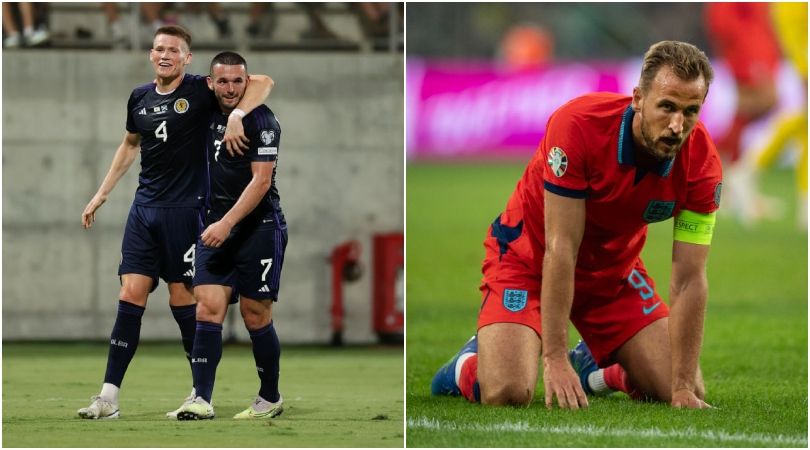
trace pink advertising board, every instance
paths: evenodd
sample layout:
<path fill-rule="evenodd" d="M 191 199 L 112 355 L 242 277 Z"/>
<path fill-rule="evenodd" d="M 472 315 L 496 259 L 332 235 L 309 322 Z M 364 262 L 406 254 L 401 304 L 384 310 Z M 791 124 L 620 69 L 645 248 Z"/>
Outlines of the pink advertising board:
<path fill-rule="evenodd" d="M 640 60 L 601 62 L 576 62 L 562 63 L 528 71 L 506 71 L 491 63 L 457 62 L 435 62 L 407 58 L 406 124 L 408 157 L 412 159 L 495 158 L 525 158 L 532 154 L 543 135 L 548 118 L 558 107 L 575 97 L 589 92 L 607 91 L 631 94 L 639 76 Z M 736 102 L 735 85 L 728 71 L 722 63 L 714 62 L 715 78 L 700 117 L 714 136 L 723 133 L 732 120 Z M 784 65 L 779 75 L 780 109 L 797 109 L 803 107 L 806 94 L 800 80 L 790 67 Z"/>

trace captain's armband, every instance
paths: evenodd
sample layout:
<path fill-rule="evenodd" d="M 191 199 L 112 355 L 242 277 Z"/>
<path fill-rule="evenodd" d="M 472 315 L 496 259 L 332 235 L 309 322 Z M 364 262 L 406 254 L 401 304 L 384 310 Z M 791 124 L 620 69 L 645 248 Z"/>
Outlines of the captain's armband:
<path fill-rule="evenodd" d="M 686 210 L 681 210 L 674 220 L 674 240 L 695 244 L 709 245 L 712 239 L 716 216 L 716 212 L 706 213 L 698 213 Z"/>

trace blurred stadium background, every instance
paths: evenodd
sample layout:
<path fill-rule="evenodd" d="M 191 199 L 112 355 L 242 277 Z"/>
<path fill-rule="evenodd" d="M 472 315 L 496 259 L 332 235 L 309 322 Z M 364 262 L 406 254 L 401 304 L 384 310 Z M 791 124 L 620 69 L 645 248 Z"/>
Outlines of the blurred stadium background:
<path fill-rule="evenodd" d="M 375 235 L 393 250 L 403 227 L 402 107 L 403 99 L 401 29 L 391 26 L 393 47 L 375 47 L 375 38 L 365 37 L 357 14 L 346 4 L 326 4 L 322 19 L 342 38 L 298 39 L 306 29 L 305 14 L 299 4 L 282 3 L 275 6 L 278 24 L 269 41 L 287 42 L 286 51 L 273 51 L 268 42 L 252 39 L 243 31 L 249 18 L 247 3 L 222 3 L 234 30 L 230 38 L 220 40 L 211 21 L 184 12 L 180 3 L 172 20 L 188 27 L 194 35 L 193 60 L 187 72 L 206 74 L 213 54 L 227 47 L 242 50 L 252 72 L 270 74 L 277 83 L 268 103 L 282 122 L 283 138 L 278 180 L 284 210 L 290 224 L 290 242 L 285 262 L 278 314 L 278 332 L 285 343 L 328 343 L 332 337 L 332 251 L 343 242 L 356 241 L 360 246 L 359 261 L 364 270 L 357 281 L 344 283 L 345 343 L 372 343 L 378 340 L 373 324 L 374 288 L 385 292 L 387 328 L 386 332 L 401 334 L 401 272 L 387 274 L 396 263 L 382 261 L 384 272 L 374 273 L 382 258 L 397 259 L 396 252 L 374 258 Z M 114 49 L 99 3 L 50 3 L 50 48 L 6 49 L 3 53 L 3 226 L 4 230 L 3 339 L 105 339 L 113 322 L 119 284 L 116 276 L 123 227 L 137 182 L 138 166 L 134 164 L 97 215 L 97 222 L 91 231 L 81 230 L 80 214 L 105 175 L 123 133 L 126 101 L 131 89 L 154 78 L 146 55 L 154 30 L 137 16 L 137 4 L 120 3 L 121 20 L 134 25 L 136 49 Z M 168 311 L 166 286 L 162 282 L 148 303 L 142 338 L 176 338 L 177 327 Z M 228 317 L 232 338 L 248 340 L 240 319 Z M 78 40 L 72 32 L 79 27 L 94 31 L 94 36 Z M 392 24 L 401 19 L 398 5 L 392 9 Z"/>
<path fill-rule="evenodd" d="M 701 117 L 713 135 L 721 135 L 729 128 L 736 104 L 735 83 L 724 62 L 716 57 L 704 27 L 702 3 L 602 3 L 592 4 L 480 3 L 468 5 L 442 4 L 413 4 L 408 7 L 407 122 L 407 144 L 409 160 L 482 157 L 489 158 L 513 157 L 524 159 L 531 154 L 542 136 L 546 121 L 555 109 L 577 95 L 600 90 L 630 93 L 637 82 L 642 55 L 652 43 L 666 39 L 683 40 L 697 45 L 714 59 L 715 79 Z M 789 62 L 784 62 L 777 73 L 779 104 L 773 115 L 805 108 L 805 83 Z M 752 144 L 770 120 L 765 120 L 752 127 L 746 140 Z"/>
<path fill-rule="evenodd" d="M 741 141 L 744 152 L 753 155 L 771 139 L 778 120 L 786 116 L 803 117 L 804 137 L 787 141 L 773 165 L 758 174 L 763 190 L 779 207 L 763 220 L 742 222 L 729 212 L 726 186 L 708 269 L 710 289 L 702 363 L 710 398 L 721 413 L 704 415 L 674 414 L 664 405 L 636 405 L 619 396 L 593 400 L 590 410 L 572 415 L 547 412 L 542 406 L 542 380 L 537 387 L 535 404 L 528 409 L 472 408 L 459 399 L 429 397 L 432 374 L 473 334 L 481 298 L 478 289 L 486 228 L 502 209 L 542 136 L 550 113 L 580 94 L 603 90 L 630 94 L 638 79 L 642 56 L 651 44 L 666 39 L 688 41 L 703 49 L 712 60 L 716 75 L 700 117 L 716 140 L 731 128 L 739 99 L 735 79 L 707 33 L 705 3 L 409 3 L 407 9 L 406 126 L 407 330 L 407 433 L 409 446 L 540 447 L 725 446 L 807 446 L 807 266 L 806 191 L 796 188 L 794 168 L 806 143 L 807 99 L 806 64 L 807 18 L 794 13 L 797 44 L 804 47 L 804 69 L 797 69 L 792 59 L 782 55 L 775 74 L 777 101 L 773 111 L 744 128 Z M 652 225 L 643 257 L 663 297 L 667 299 L 671 252 L 672 222 Z M 576 344 L 577 332 L 571 327 L 571 344 Z"/>

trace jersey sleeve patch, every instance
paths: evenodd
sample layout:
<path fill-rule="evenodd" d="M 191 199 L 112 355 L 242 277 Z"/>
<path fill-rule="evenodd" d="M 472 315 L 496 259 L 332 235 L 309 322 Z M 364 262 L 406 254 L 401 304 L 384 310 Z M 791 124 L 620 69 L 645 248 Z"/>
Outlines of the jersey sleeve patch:
<path fill-rule="evenodd" d="M 715 187 L 714 198 L 715 207 L 719 208 L 721 199 L 722 183 L 723 182 L 719 182 Z"/>
<path fill-rule="evenodd" d="M 257 155 L 260 157 L 268 157 L 267 159 L 263 158 L 261 160 L 276 160 L 278 153 L 278 133 L 273 128 L 264 128 L 259 131 L 260 146 L 257 149 Z"/>
<path fill-rule="evenodd" d="M 273 146 L 275 147 L 258 147 L 258 155 L 263 156 L 277 156 L 278 152 L 278 147 Z"/>
<path fill-rule="evenodd" d="M 548 123 L 546 132 L 539 150 L 543 152 L 542 159 L 538 158 L 538 163 L 542 163 L 543 169 L 543 178 L 546 183 L 546 189 L 554 192 L 554 188 L 562 188 L 567 192 L 578 192 L 576 198 L 584 198 L 584 193 L 589 187 L 587 171 L 586 148 L 582 138 L 582 120 L 577 114 L 565 108 L 561 108 L 553 114 Z M 549 184 L 554 186 L 549 188 Z"/>
<path fill-rule="evenodd" d="M 562 177 L 565 173 L 567 169 L 568 165 L 568 158 L 564 150 L 559 147 L 553 147 L 548 154 L 548 158 L 547 162 L 553 174 L 557 177 Z"/>
<path fill-rule="evenodd" d="M 260 138 L 262 142 L 265 146 L 268 146 L 272 144 L 275 140 L 275 131 L 271 129 L 268 130 L 266 129 L 260 131 Z"/>

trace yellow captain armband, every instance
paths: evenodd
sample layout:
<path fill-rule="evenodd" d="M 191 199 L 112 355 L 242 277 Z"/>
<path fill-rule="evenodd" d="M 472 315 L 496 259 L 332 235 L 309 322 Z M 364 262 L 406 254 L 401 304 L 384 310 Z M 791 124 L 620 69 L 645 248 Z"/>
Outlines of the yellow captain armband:
<path fill-rule="evenodd" d="M 706 213 L 698 213 L 686 210 L 681 210 L 674 220 L 674 240 L 696 244 L 709 245 L 712 239 L 716 216 L 716 212 Z"/>

